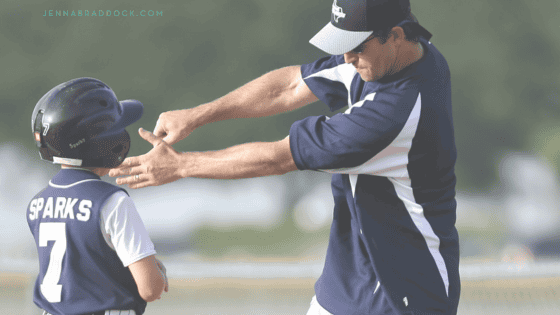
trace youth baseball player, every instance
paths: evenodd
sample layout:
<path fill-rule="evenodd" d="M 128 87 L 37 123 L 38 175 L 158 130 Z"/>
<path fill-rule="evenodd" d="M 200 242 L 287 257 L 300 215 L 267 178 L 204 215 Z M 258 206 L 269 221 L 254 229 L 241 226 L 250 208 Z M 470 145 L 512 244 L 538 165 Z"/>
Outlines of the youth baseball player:
<path fill-rule="evenodd" d="M 445 58 L 430 41 L 432 34 L 420 25 L 411 13 L 409 0 L 335 0 L 332 6 L 331 21 L 309 42 L 332 55 L 308 64 L 275 70 L 216 100 L 191 109 L 162 113 L 153 134 L 142 130 L 139 135 L 156 146 L 145 155 L 129 158 L 118 168 L 111 171 L 111 176 L 129 175 L 116 181 L 134 188 L 163 184 L 183 177 L 238 178 L 281 174 L 296 170 L 317 170 L 332 173 L 332 190 L 335 206 L 324 270 L 315 286 L 315 294 L 307 315 L 324 314 L 456 314 L 460 292 L 458 234 L 455 227 L 456 211 L 454 166 L 456 159 L 451 101 L 450 71 Z M 288 138 L 275 142 L 248 143 L 218 151 L 177 153 L 170 145 L 182 139 L 199 126 L 224 119 L 267 116 L 301 107 L 319 99 L 334 111 L 348 106 L 347 110 L 331 117 L 321 116 L 308 117 L 292 124 Z"/>
<path fill-rule="evenodd" d="M 103 181 L 99 178 L 108 173 L 109 169 L 122 163 L 129 150 L 130 138 L 125 128 L 139 119 L 143 111 L 143 104 L 134 100 L 118 101 L 113 91 L 101 81 L 90 78 L 79 78 L 58 85 L 42 97 L 36 105 L 32 115 L 32 131 L 42 159 L 63 165 L 61 169 L 41 192 L 34 196 L 27 209 L 27 220 L 37 246 L 40 268 L 34 290 L 34 303 L 43 310 L 43 314 L 64 315 L 93 314 L 143 314 L 148 302 L 158 299 L 167 286 L 165 267 L 155 257 L 156 252 L 132 200 L 123 189 Z"/>

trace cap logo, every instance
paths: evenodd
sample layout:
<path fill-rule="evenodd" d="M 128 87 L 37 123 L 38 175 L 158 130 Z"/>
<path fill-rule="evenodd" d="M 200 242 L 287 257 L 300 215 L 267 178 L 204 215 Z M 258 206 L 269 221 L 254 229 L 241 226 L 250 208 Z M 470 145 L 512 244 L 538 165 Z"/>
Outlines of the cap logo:
<path fill-rule="evenodd" d="M 342 8 L 337 5 L 337 0 L 334 0 L 332 7 L 332 13 L 334 17 L 335 18 L 333 18 L 336 23 L 338 23 L 339 18 L 345 18 L 346 16 L 347 15 L 343 12 Z"/>

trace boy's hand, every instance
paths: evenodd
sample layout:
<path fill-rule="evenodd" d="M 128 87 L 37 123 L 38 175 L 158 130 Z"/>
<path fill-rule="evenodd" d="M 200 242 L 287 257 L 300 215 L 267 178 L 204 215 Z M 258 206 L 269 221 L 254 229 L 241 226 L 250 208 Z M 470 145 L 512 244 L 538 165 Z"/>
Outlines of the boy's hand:
<path fill-rule="evenodd" d="M 164 289 L 165 292 L 168 292 L 168 281 L 166 273 L 166 268 L 163 264 L 159 259 L 156 259 L 157 265 L 158 267 L 161 271 L 164 277 L 165 284 Z"/>

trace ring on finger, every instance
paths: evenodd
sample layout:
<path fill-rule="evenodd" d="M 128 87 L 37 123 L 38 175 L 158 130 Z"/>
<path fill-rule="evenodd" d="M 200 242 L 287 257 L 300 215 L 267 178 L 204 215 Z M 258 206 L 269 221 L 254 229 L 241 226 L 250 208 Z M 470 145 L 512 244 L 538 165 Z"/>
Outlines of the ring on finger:
<path fill-rule="evenodd" d="M 135 175 L 134 177 L 137 181 L 139 179 L 139 175 Z"/>

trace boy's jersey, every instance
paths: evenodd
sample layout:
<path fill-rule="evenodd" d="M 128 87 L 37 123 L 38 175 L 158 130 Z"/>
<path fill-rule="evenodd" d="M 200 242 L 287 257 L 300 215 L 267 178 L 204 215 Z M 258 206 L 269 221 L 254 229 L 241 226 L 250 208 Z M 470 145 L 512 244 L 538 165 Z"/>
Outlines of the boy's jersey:
<path fill-rule="evenodd" d="M 332 173 L 332 190 L 335 206 L 324 270 L 315 287 L 318 302 L 328 311 L 335 314 L 436 314 L 456 314 L 460 285 L 458 269 L 459 259 L 458 233 L 455 227 L 456 212 L 455 189 L 456 180 L 454 169 L 456 154 L 452 117 L 450 73 L 445 59 L 431 43 L 421 37 L 425 53 L 422 59 L 397 73 L 373 82 L 365 82 L 352 64 L 345 63 L 344 56 L 332 56 L 301 66 L 302 78 L 314 94 L 334 111 L 348 105 L 346 112 L 337 114 L 329 118 L 325 116 L 308 117 L 293 124 L 289 135 L 292 155 L 299 170 L 320 170 Z"/>
<path fill-rule="evenodd" d="M 137 314 L 143 314 L 147 304 L 140 296 L 135 282 L 129 269 L 123 263 L 115 251 L 107 243 L 100 226 L 102 209 L 107 200 L 116 193 L 124 190 L 101 180 L 97 175 L 84 170 L 62 169 L 50 182 L 48 187 L 36 195 L 29 204 L 27 212 L 28 223 L 37 245 L 40 268 L 34 291 L 34 302 L 41 308 L 52 314 L 81 314 L 112 309 L 135 310 Z"/>

